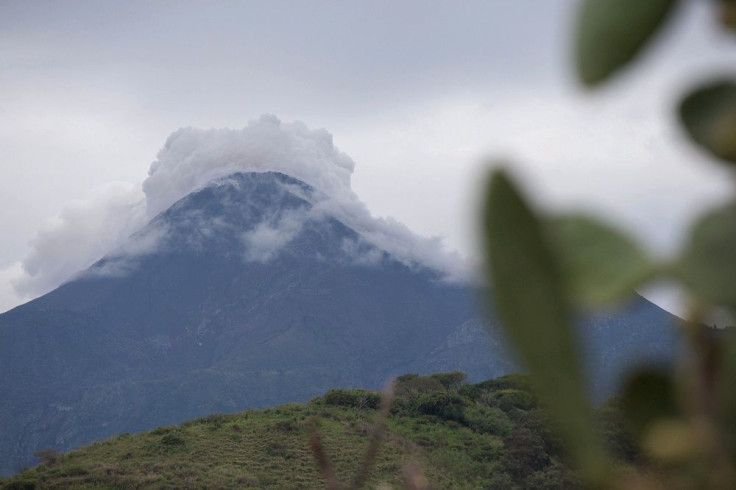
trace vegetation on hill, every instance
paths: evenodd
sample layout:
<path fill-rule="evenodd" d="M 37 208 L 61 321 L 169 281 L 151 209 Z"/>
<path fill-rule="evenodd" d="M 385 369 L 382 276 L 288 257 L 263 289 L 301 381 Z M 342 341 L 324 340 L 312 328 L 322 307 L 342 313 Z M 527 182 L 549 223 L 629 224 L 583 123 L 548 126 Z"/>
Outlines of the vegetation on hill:
<path fill-rule="evenodd" d="M 229 415 L 217 414 L 135 435 L 124 434 L 63 454 L 47 451 L 40 452 L 41 465 L 0 481 L 2 489 L 67 488 L 105 489 L 125 488 L 319 488 L 325 485 L 310 447 L 310 438 L 316 429 L 338 480 L 350 481 L 360 464 L 375 423 L 381 395 L 372 391 L 335 389 L 305 404 L 289 404 L 263 410 L 251 410 Z M 386 422 L 386 433 L 367 479 L 367 487 L 402 488 L 408 468 L 428 482 L 427 488 L 576 488 L 576 477 L 563 462 L 559 440 L 549 430 L 527 376 L 511 375 L 475 384 L 463 384 L 464 374 L 456 372 L 428 376 L 404 375 L 397 380 L 391 413 Z M 607 403 L 596 412 L 603 435 L 623 463 L 635 461 L 638 453 L 625 429 L 615 403 Z"/>

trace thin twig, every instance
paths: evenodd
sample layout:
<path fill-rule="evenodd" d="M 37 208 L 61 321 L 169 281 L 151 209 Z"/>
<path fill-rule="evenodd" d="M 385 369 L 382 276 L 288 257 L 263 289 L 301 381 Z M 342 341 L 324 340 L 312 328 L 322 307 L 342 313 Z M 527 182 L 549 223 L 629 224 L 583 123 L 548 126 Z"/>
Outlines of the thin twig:
<path fill-rule="evenodd" d="M 325 450 L 318 430 L 317 421 L 314 420 L 311 428 L 310 443 L 310 447 L 314 456 L 320 471 L 326 482 L 326 486 L 328 490 L 342 490 L 342 486 L 334 472 L 331 464 Z"/>
<path fill-rule="evenodd" d="M 390 379 L 387 383 L 383 391 L 378 418 L 373 429 L 372 434 L 364 455 L 363 461 L 354 478 L 350 488 L 356 490 L 361 488 L 367 480 L 369 473 L 377 455 L 380 445 L 384 437 L 387 422 L 394 396 L 394 388 L 395 384 L 394 379 Z"/>
<path fill-rule="evenodd" d="M 402 472 L 405 484 L 408 490 L 427 490 L 429 487 L 429 483 L 420 466 L 415 463 L 410 463 L 404 467 Z"/>

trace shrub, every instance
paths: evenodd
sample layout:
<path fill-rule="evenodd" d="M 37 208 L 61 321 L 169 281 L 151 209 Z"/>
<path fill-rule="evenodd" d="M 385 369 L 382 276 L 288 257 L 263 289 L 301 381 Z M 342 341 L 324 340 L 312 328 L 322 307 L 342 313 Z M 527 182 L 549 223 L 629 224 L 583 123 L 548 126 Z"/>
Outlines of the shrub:
<path fill-rule="evenodd" d="M 513 427 L 513 423 L 503 411 L 495 407 L 491 407 L 487 408 L 475 405 L 465 409 L 464 414 L 465 423 L 473 432 L 494 434 L 502 437 L 508 435 Z"/>
<path fill-rule="evenodd" d="M 513 481 L 511 477 L 506 473 L 498 473 L 493 475 L 483 487 L 489 490 L 506 490 L 514 487 Z"/>
<path fill-rule="evenodd" d="M 417 413 L 425 415 L 432 415 L 444 420 L 453 421 L 465 423 L 464 410 L 468 403 L 468 401 L 455 392 L 436 392 L 426 394 L 419 397 L 416 401 L 416 409 Z"/>
<path fill-rule="evenodd" d="M 183 446 L 186 444 L 185 440 L 178 436 L 170 433 L 163 436 L 160 441 L 162 446 L 168 447 L 172 447 Z"/>
<path fill-rule="evenodd" d="M 504 440 L 504 449 L 502 459 L 502 465 L 505 471 L 518 479 L 524 478 L 530 471 L 534 472 L 542 470 L 550 463 L 550 458 L 547 452 L 542 438 L 535 434 L 527 428 L 521 428 L 513 431 Z"/>
<path fill-rule="evenodd" d="M 216 413 L 197 419 L 198 422 L 202 424 L 210 424 L 217 428 L 222 427 L 223 423 L 228 422 L 231 417 L 230 415 L 218 413 Z"/>
<path fill-rule="evenodd" d="M 163 426 L 152 430 L 150 434 L 157 435 L 163 435 L 169 433 L 173 430 L 176 430 L 176 428 L 172 426 Z"/>
<path fill-rule="evenodd" d="M 67 477 L 74 476 L 84 476 L 88 474 L 88 470 L 79 465 L 72 465 L 63 469 L 63 470 L 60 474 Z"/>
<path fill-rule="evenodd" d="M 381 398 L 378 393 L 360 389 L 348 390 L 338 389 L 334 389 L 329 391 L 324 395 L 323 400 L 326 405 L 333 406 L 337 406 L 360 409 L 365 408 L 375 409 L 379 406 Z"/>
<path fill-rule="evenodd" d="M 27 480 L 17 480 L 10 482 L 3 487 L 6 490 L 35 490 L 37 487 L 37 482 L 34 480 Z"/>
<path fill-rule="evenodd" d="M 597 409 L 596 414 L 596 420 L 604 440 L 606 446 L 610 453 L 620 460 L 632 463 L 637 459 L 640 453 L 640 449 L 634 432 L 631 427 L 630 421 L 625 418 L 622 406 L 622 400 L 617 398 L 613 398 L 608 400 Z"/>
<path fill-rule="evenodd" d="M 59 458 L 61 456 L 59 452 L 52 448 L 46 448 L 34 452 L 34 455 L 39 459 L 41 464 L 51 466 L 58 462 Z"/>
<path fill-rule="evenodd" d="M 524 487 L 537 490 L 554 490 L 566 488 L 565 483 L 565 474 L 561 468 L 553 466 L 550 466 L 545 469 L 533 473 L 524 478 Z"/>
<path fill-rule="evenodd" d="M 514 408 L 525 411 L 531 410 L 536 407 L 536 401 L 534 396 L 529 392 L 516 389 L 503 389 L 495 392 L 493 396 L 499 406 L 504 412 L 508 412 Z"/>
<path fill-rule="evenodd" d="M 557 433 L 551 429 L 551 421 L 549 418 L 549 413 L 539 408 L 525 412 L 521 412 L 521 415 L 517 421 L 517 427 L 529 429 L 533 433 L 539 436 L 543 441 L 548 453 L 553 456 L 562 456 L 564 452 L 563 444 Z"/>
<path fill-rule="evenodd" d="M 431 375 L 430 378 L 436 380 L 446 389 L 456 390 L 459 389 L 467 377 L 466 373 L 459 371 L 454 371 L 450 372 L 444 373 L 439 373 Z"/>
<path fill-rule="evenodd" d="M 407 396 L 419 393 L 426 393 L 438 391 L 443 391 L 447 389 L 438 378 L 430 376 L 406 375 L 398 378 L 395 387 L 395 392 L 397 396 Z"/>
<path fill-rule="evenodd" d="M 480 399 L 483 394 L 482 390 L 475 385 L 469 384 L 464 384 L 457 390 L 460 395 L 474 401 Z"/>
<path fill-rule="evenodd" d="M 294 456 L 294 452 L 287 447 L 282 444 L 278 443 L 272 443 L 267 446 L 266 451 L 267 454 L 272 457 L 280 457 L 284 459 L 289 459 Z"/>
<path fill-rule="evenodd" d="M 274 427 L 279 431 L 287 433 L 292 432 L 296 429 L 296 424 L 294 420 L 282 420 L 275 422 Z"/>
<path fill-rule="evenodd" d="M 472 385 L 483 391 L 490 392 L 500 390 L 512 389 L 533 392 L 531 377 L 525 374 L 518 374 L 514 373 L 502 376 L 498 378 L 488 380 Z"/>

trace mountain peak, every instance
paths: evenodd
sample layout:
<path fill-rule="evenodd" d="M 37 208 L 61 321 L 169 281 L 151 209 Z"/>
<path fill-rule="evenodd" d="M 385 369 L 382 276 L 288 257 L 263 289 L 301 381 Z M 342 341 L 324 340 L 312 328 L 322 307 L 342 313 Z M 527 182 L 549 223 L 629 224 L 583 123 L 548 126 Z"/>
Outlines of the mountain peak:
<path fill-rule="evenodd" d="M 373 217 L 356 197 L 344 194 L 334 198 L 293 177 L 277 171 L 237 172 L 214 180 L 185 196 L 158 215 L 120 247 L 105 256 L 80 276 L 118 276 L 126 274 L 139 265 L 147 255 L 184 253 L 235 258 L 243 262 L 269 263 L 283 253 L 306 258 L 364 266 L 372 266 L 388 260 L 412 269 L 432 271 L 438 278 L 459 279 L 460 275 L 452 275 L 453 266 L 458 271 L 463 264 L 461 258 L 445 253 L 438 241 L 419 237 L 397 222 Z"/>
<path fill-rule="evenodd" d="M 111 193 L 107 190 L 89 201 L 80 201 L 62 213 L 54 223 L 41 230 L 31 241 L 31 249 L 22 263 L 23 273 L 12 282 L 20 295 L 33 297 L 48 292 L 91 266 L 94 272 L 99 272 L 100 259 L 109 266 L 114 261 L 123 267 L 103 268 L 104 273 L 124 274 L 142 256 L 157 251 L 169 229 L 162 217 L 174 205 L 196 207 L 187 196 L 197 196 L 202 199 L 217 186 L 229 186 L 227 193 L 252 192 L 253 188 L 237 187 L 235 175 L 264 175 L 265 181 L 253 181 L 245 186 L 258 184 L 262 187 L 276 174 L 281 175 L 278 192 L 269 198 L 269 208 L 278 220 L 261 220 L 262 225 L 252 237 L 262 250 L 249 258 L 268 258 L 273 254 L 267 249 L 282 242 L 284 227 L 290 228 L 289 235 L 302 228 L 296 220 L 330 217 L 358 234 L 362 240 L 407 266 L 432 269 L 453 281 L 464 281 L 471 277 L 468 266 L 458 254 L 446 251 L 440 238 L 421 238 L 395 220 L 372 217 L 367 208 L 351 190 L 352 160 L 334 146 L 331 134 L 323 129 L 311 130 L 302 122 L 283 123 L 273 115 L 264 115 L 241 129 L 202 129 L 182 128 L 170 135 L 142 184 L 129 186 Z M 290 200 L 301 199 L 308 203 L 309 217 L 291 209 L 288 203 L 274 201 L 286 197 Z M 252 213 L 265 203 L 253 198 L 266 192 L 234 197 L 236 204 L 244 197 Z M 205 216 L 210 232 L 217 223 L 216 216 L 191 209 L 188 214 Z M 196 229 L 193 238 L 206 232 L 208 228 Z M 278 207 L 286 205 L 286 209 L 279 213 Z"/>
<path fill-rule="evenodd" d="M 334 217 L 328 210 L 331 206 L 328 196 L 301 181 L 280 172 L 263 172 L 240 172 L 216 179 L 206 186 L 186 196 L 153 219 L 149 225 L 131 239 L 132 243 L 148 243 L 153 239 L 158 240 L 157 251 L 167 253 L 215 254 L 224 257 L 236 257 L 245 262 L 269 262 L 283 252 L 319 259 L 328 257 L 332 260 L 353 262 L 364 265 L 389 256 L 362 238 L 360 234 Z M 111 260 L 125 260 L 132 255 L 128 246 L 120 253 L 112 254 Z M 153 252 L 150 248 L 142 247 L 146 254 Z"/>

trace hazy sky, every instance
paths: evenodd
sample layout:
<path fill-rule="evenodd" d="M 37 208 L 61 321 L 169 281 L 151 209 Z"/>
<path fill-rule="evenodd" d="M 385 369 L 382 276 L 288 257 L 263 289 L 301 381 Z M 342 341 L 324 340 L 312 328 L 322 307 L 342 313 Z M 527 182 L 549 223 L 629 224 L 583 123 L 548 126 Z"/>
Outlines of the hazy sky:
<path fill-rule="evenodd" d="M 475 201 L 489 159 L 505 159 L 542 204 L 565 208 L 576 205 L 611 216 L 660 253 L 672 253 L 686 224 L 697 212 L 727 196 L 726 173 L 685 142 L 673 118 L 673 104 L 690 85 L 715 73 L 732 73 L 736 55 L 734 40 L 715 29 L 708 2 L 691 2 L 638 66 L 595 95 L 581 92 L 570 72 L 570 30 L 575 4 L 574 0 L 418 1 L 213 2 L 3 1 L 0 5 L 0 207 L 0 312 L 25 300 L 11 284 L 24 274 L 22 263 L 31 252 L 41 254 L 37 232 L 56 226 L 69 215 L 105 206 L 142 182 L 168 135 L 180 127 L 240 128 L 265 113 L 332 132 L 336 146 L 355 160 L 352 188 L 376 216 L 392 216 L 423 235 L 444 235 L 447 248 L 474 255 Z M 91 222 L 59 247 L 79 248 L 79 242 L 99 240 L 99 223 Z"/>

